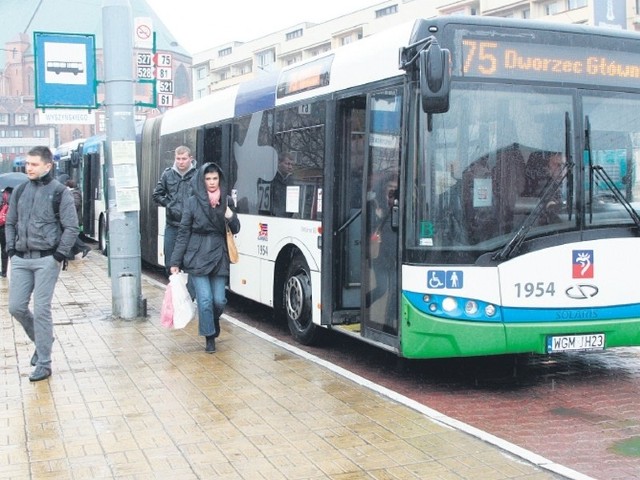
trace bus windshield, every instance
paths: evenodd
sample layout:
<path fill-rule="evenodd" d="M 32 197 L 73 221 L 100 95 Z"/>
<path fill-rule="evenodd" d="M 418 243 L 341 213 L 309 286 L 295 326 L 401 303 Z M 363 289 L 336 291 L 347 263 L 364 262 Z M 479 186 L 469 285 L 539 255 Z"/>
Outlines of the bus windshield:
<path fill-rule="evenodd" d="M 618 188 L 625 202 L 637 210 L 640 190 L 634 167 L 640 156 L 640 98 L 628 95 L 597 95 L 575 89 L 489 84 L 459 84 L 452 90 L 450 111 L 432 117 L 430 130 L 424 114 L 420 152 L 414 165 L 415 193 L 408 208 L 407 248 L 432 252 L 459 250 L 479 254 L 500 249 L 526 226 L 526 237 L 531 237 L 554 233 L 633 224 L 634 220 L 611 190 Z M 611 182 L 602 181 L 601 175 L 591 175 L 597 166 L 610 177 Z M 585 134 L 586 124 L 590 126 L 590 135 Z M 438 261 L 446 260 L 446 256 L 439 256 Z M 573 144 L 580 137 L 580 145 Z"/>

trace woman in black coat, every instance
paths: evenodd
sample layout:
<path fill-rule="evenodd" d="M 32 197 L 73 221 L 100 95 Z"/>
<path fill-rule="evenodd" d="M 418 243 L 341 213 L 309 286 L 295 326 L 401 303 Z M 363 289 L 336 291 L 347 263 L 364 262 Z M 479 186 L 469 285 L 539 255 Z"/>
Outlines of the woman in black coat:
<path fill-rule="evenodd" d="M 235 235 L 240 229 L 240 223 L 235 211 L 235 206 L 228 196 L 223 174 L 219 166 L 214 163 L 208 163 L 200 167 L 192 181 L 193 195 L 188 198 L 184 207 L 175 245 L 171 260 L 171 273 L 177 273 L 181 269 L 188 273 L 194 286 L 198 308 L 199 326 L 199 334 L 206 337 L 206 353 L 215 353 L 215 339 L 219 334 L 219 320 L 226 304 L 226 286 L 229 275 L 229 259 L 226 242 L 226 223 Z"/>

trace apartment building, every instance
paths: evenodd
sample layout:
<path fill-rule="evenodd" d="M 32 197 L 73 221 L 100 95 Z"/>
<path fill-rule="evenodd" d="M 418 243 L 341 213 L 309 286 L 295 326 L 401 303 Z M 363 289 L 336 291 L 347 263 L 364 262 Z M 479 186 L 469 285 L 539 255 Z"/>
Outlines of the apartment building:
<path fill-rule="evenodd" d="M 439 15 L 485 15 L 595 25 L 612 28 L 640 29 L 640 0 L 458 0 L 454 1 L 438 0 L 387 0 L 319 24 L 302 23 L 247 42 L 232 41 L 195 54 L 193 60 L 193 86 L 194 98 L 200 98 L 212 92 L 241 82 L 255 76 L 300 62 L 385 29 L 391 26 L 421 17 L 427 18 Z"/>

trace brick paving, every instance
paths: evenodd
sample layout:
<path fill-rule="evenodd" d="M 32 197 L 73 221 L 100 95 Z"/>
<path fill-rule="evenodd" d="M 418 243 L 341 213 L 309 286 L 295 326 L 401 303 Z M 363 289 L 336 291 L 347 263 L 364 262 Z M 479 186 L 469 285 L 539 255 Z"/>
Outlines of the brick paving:
<path fill-rule="evenodd" d="M 348 376 L 229 317 L 224 317 L 216 354 L 207 355 L 195 321 L 182 330 L 167 330 L 160 326 L 159 313 L 164 287 L 143 276 L 143 295 L 148 301 L 149 318 L 125 321 L 111 318 L 111 288 L 106 259 L 94 251 L 86 259 L 72 262 L 68 271 L 62 272 L 54 297 L 53 377 L 44 382 L 30 383 L 32 346 L 19 325 L 7 314 L 7 279 L 0 279 L 0 478 L 7 479 L 270 479 L 473 479 L 477 480 L 587 478 L 556 464 L 541 468 L 548 461 L 524 451 L 515 456 L 499 446 L 500 440 L 483 438 L 482 432 L 466 432 L 465 426 L 443 416 L 437 422 L 430 414 L 356 378 Z"/>

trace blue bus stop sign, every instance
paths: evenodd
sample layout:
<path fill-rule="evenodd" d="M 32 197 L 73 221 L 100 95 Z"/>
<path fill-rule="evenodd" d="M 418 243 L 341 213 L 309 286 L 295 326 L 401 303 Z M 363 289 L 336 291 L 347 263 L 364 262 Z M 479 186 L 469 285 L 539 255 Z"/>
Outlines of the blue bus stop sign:
<path fill-rule="evenodd" d="M 90 109 L 97 108 L 97 100 L 95 46 L 95 36 L 88 34 L 75 34 L 34 32 L 35 78 L 35 108 L 85 108 Z"/>

